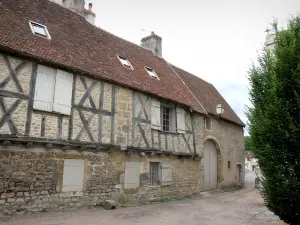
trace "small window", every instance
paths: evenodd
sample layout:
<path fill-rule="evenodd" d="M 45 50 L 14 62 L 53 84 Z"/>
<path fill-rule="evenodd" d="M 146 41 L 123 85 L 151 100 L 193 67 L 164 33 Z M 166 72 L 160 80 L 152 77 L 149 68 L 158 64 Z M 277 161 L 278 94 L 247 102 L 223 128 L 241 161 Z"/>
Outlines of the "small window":
<path fill-rule="evenodd" d="M 150 184 L 151 186 L 155 186 L 160 184 L 159 179 L 160 163 L 156 162 L 150 162 Z"/>
<path fill-rule="evenodd" d="M 153 69 L 148 67 L 145 67 L 146 70 L 150 76 L 157 79 L 158 81 L 159 79 L 157 75 Z"/>
<path fill-rule="evenodd" d="M 162 123 L 163 131 L 170 131 L 170 109 L 168 108 L 162 108 Z"/>
<path fill-rule="evenodd" d="M 208 130 L 212 130 L 211 119 L 210 118 L 206 118 L 205 121 L 205 128 Z"/>
<path fill-rule="evenodd" d="M 169 132 L 176 132 L 175 108 L 174 108 L 171 106 L 162 104 L 161 111 L 161 117 L 160 115 L 161 121 L 161 126 L 160 126 L 162 131 Z"/>
<path fill-rule="evenodd" d="M 230 171 L 231 167 L 231 161 L 228 161 L 228 171 Z"/>
<path fill-rule="evenodd" d="M 119 56 L 117 56 L 123 66 L 129 68 L 133 70 L 133 67 L 132 66 L 126 57 L 118 55 Z"/>
<path fill-rule="evenodd" d="M 51 39 L 51 38 L 46 26 L 32 21 L 29 21 L 30 26 L 33 34 L 43 37 L 50 39 Z"/>

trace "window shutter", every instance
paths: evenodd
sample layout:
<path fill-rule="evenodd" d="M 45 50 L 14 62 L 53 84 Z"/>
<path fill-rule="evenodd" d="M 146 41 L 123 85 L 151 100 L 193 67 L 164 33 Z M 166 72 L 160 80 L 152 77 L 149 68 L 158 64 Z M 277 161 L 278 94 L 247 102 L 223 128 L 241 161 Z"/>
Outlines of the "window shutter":
<path fill-rule="evenodd" d="M 72 159 L 66 159 L 64 160 L 64 164 L 63 181 L 62 192 L 79 191 L 83 191 L 84 171 L 84 160 Z"/>
<path fill-rule="evenodd" d="M 140 184 L 140 162 L 126 162 L 125 165 L 125 170 L 124 185 L 124 189 L 137 188 L 139 188 Z"/>
<path fill-rule="evenodd" d="M 48 67 L 40 65 L 38 65 L 37 75 L 36 82 L 35 90 L 34 103 L 33 108 L 36 109 L 46 111 L 52 111 L 53 101 L 54 86 L 55 80 L 55 69 Z"/>
<path fill-rule="evenodd" d="M 172 164 L 168 162 L 163 162 L 161 165 L 161 185 L 171 185 L 172 183 Z"/>
<path fill-rule="evenodd" d="M 159 129 L 160 131 L 161 127 L 161 121 L 160 117 L 161 115 L 160 110 L 161 110 L 160 106 L 160 102 L 153 100 L 151 102 L 151 127 L 154 129 Z"/>
<path fill-rule="evenodd" d="M 177 132 L 180 133 L 185 133 L 186 128 L 185 127 L 185 113 L 184 109 L 180 108 L 176 108 L 177 124 Z"/>
<path fill-rule="evenodd" d="M 71 111 L 71 102 L 72 94 L 73 76 L 72 74 L 59 70 L 57 70 L 56 80 L 55 85 L 55 93 L 54 98 L 53 111 L 67 115 L 69 115 Z"/>

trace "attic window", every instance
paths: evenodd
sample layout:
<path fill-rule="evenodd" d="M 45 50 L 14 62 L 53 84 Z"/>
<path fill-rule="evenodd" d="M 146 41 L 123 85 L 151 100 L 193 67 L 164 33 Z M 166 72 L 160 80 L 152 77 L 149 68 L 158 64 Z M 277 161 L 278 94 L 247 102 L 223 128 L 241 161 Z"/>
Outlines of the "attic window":
<path fill-rule="evenodd" d="M 146 71 L 147 71 L 150 76 L 157 79 L 158 81 L 159 79 L 157 75 L 153 69 L 145 66 Z"/>
<path fill-rule="evenodd" d="M 129 68 L 133 70 L 133 67 L 132 66 L 126 57 L 119 55 L 117 55 L 118 58 L 123 66 Z"/>
<path fill-rule="evenodd" d="M 29 21 L 29 23 L 32 33 L 38 36 L 44 37 L 48 39 L 52 39 L 51 38 L 46 26 L 32 21 Z"/>

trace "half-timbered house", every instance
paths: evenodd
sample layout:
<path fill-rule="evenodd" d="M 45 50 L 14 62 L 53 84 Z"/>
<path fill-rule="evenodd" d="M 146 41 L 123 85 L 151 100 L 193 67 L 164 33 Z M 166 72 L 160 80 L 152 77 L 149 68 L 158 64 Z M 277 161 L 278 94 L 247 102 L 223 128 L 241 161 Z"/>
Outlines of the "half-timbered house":
<path fill-rule="evenodd" d="M 154 33 L 142 39 L 142 46 L 131 43 L 113 35 L 93 25 L 95 15 L 90 8 L 85 10 L 83 1 L 62 1 L 62 5 L 46 0 L 2 0 L 0 4 L 0 201 L 0 208 L 9 211 L 22 210 L 60 209 L 66 207 L 101 204 L 104 199 L 112 199 L 122 202 L 145 202 L 197 194 L 203 191 L 243 185 L 244 177 L 242 168 L 244 163 L 243 124 L 223 98 L 211 84 L 168 63 L 161 55 L 161 38 Z M 216 114 L 217 104 L 223 108 L 225 114 Z"/>

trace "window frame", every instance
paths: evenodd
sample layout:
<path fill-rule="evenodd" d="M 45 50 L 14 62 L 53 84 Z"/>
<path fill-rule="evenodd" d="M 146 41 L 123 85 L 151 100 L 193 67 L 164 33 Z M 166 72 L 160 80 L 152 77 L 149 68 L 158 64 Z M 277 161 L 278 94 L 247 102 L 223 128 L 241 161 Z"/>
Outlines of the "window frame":
<path fill-rule="evenodd" d="M 30 20 L 29 23 L 32 33 L 36 36 L 42 37 L 47 39 L 51 40 L 51 36 L 46 25 L 41 24 Z M 35 31 L 34 26 L 37 26 L 43 28 L 45 32 L 45 35 L 38 33 Z"/>
<path fill-rule="evenodd" d="M 132 65 L 126 57 L 122 55 L 117 54 L 117 57 L 118 59 L 122 65 L 124 67 L 129 69 L 134 70 L 134 69 Z M 128 63 L 128 66 L 121 61 L 124 60 Z"/>
<path fill-rule="evenodd" d="M 205 129 L 211 131 L 212 131 L 212 119 L 208 117 L 206 117 L 205 120 Z M 207 125 L 208 121 L 209 123 L 209 128 Z"/>
<path fill-rule="evenodd" d="M 163 132 L 172 133 L 176 133 L 177 129 L 176 114 L 176 110 L 175 106 L 162 103 L 160 105 L 160 120 L 161 118 L 160 126 L 160 130 Z M 169 130 L 164 130 L 164 109 L 168 109 L 169 111 Z"/>
<path fill-rule="evenodd" d="M 150 186 L 155 187 L 155 186 L 159 186 L 161 183 L 160 178 L 161 180 L 160 176 L 161 168 L 161 162 L 149 162 L 149 178 Z M 157 173 L 155 174 L 152 173 Z"/>
<path fill-rule="evenodd" d="M 154 79 L 160 80 L 157 74 L 154 70 L 155 69 L 153 69 L 150 67 L 146 66 L 144 67 L 148 74 L 151 78 L 156 78 Z"/>

